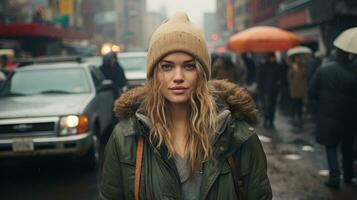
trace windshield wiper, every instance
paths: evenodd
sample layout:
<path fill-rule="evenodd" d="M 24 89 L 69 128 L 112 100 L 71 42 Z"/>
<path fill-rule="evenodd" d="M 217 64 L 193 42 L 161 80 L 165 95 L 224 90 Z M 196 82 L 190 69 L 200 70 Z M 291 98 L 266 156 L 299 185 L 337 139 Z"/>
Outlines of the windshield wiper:
<path fill-rule="evenodd" d="M 72 92 L 65 91 L 61 90 L 45 90 L 47 91 L 42 91 L 38 93 L 40 94 L 71 94 Z"/>

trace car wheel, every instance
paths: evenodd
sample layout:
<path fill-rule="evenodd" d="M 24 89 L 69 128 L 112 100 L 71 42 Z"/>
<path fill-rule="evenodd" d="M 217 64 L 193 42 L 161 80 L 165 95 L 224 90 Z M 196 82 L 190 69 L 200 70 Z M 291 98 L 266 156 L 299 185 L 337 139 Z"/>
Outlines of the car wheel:
<path fill-rule="evenodd" d="M 98 138 L 94 133 L 92 136 L 92 142 L 91 146 L 88 150 L 86 154 L 85 154 L 83 158 L 84 160 L 85 167 L 92 170 L 93 169 L 97 169 L 100 164 L 100 142 Z"/>

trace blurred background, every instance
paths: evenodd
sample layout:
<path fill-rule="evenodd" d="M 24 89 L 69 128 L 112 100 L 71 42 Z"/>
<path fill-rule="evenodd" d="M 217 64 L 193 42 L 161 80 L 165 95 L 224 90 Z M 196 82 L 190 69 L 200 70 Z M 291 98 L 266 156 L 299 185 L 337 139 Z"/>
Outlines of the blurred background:
<path fill-rule="evenodd" d="M 357 25 L 357 0 L 351 0 L 65 0 L 0 0 L 0 7 L 0 172 L 0 199 L 96 199 L 103 152 L 107 140 L 117 121 L 111 107 L 116 99 L 122 92 L 145 83 L 146 75 L 146 52 L 151 35 L 156 28 L 176 11 L 185 11 L 192 22 L 199 26 L 204 32 L 212 59 L 213 79 L 227 79 L 247 89 L 252 95 L 262 115 L 262 123 L 256 128 L 267 155 L 269 176 L 272 186 L 274 199 L 280 200 L 339 199 L 357 199 L 357 184 L 341 183 L 338 188 L 324 186 L 329 174 L 324 146 L 316 142 L 317 104 L 307 93 L 310 81 L 319 67 L 331 61 L 336 56 L 336 48 L 332 43 L 342 32 Z M 352 132 L 353 147 L 349 152 L 353 157 L 354 173 L 357 167 L 356 127 Z M 305 66 L 304 71 L 290 72 L 295 64 Z M 296 98 L 292 92 L 296 90 L 293 85 L 297 85 L 299 91 L 304 91 Z M 357 87 L 351 87 L 351 94 L 357 91 Z M 357 108 L 351 113 L 357 117 Z M 357 46 L 355 38 L 350 44 Z"/>
<path fill-rule="evenodd" d="M 222 51 L 228 38 L 234 33 L 256 25 L 271 25 L 290 30 L 302 37 L 305 43 L 314 50 L 318 50 L 324 53 L 328 53 L 332 47 L 332 40 L 343 30 L 356 24 L 356 2 L 352 0 L 224 0 L 220 1 L 210 0 L 178 1 L 152 0 L 108 0 L 102 1 L 94 0 L 3 0 L 0 3 L 0 48 L 9 48 L 14 49 L 16 57 L 90 53 L 97 53 L 97 48 L 106 43 L 113 43 L 119 45 L 122 51 L 128 51 L 145 50 L 150 36 L 155 29 L 165 18 L 170 16 L 176 10 L 182 10 L 188 13 L 192 21 L 200 26 L 204 31 L 211 49 Z"/>

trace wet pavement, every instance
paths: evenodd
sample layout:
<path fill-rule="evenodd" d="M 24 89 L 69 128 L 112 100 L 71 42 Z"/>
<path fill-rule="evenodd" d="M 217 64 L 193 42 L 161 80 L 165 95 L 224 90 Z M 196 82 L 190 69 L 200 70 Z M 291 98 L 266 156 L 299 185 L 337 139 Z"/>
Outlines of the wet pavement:
<path fill-rule="evenodd" d="M 289 118 L 278 114 L 275 125 L 275 130 L 265 130 L 260 128 L 258 132 L 263 143 L 268 162 L 268 172 L 273 191 L 274 200 L 353 200 L 357 199 L 357 188 L 342 184 L 341 190 L 334 190 L 326 188 L 323 184 L 327 177 L 326 172 L 327 166 L 323 147 L 315 142 L 312 132 L 314 126 L 308 119 L 301 130 L 293 126 Z M 0 165 L 0 199 L 11 200 L 48 200 L 46 199 L 57 200 L 63 199 L 70 200 L 81 199 L 92 200 L 96 199 L 99 176 L 99 170 L 89 170 L 82 167 L 78 160 L 64 157 L 46 158 L 13 159 L 1 160 Z"/>
<path fill-rule="evenodd" d="M 56 158 L 19 159 L 8 161 L 3 161 L 0 165 L 0 199 L 9 200 L 62 200 L 64 199 L 69 200 L 74 199 L 92 200 L 96 199 L 98 175 L 98 170 L 93 170 L 85 169 L 75 159 L 58 157 Z"/>
<path fill-rule="evenodd" d="M 262 142 L 267 155 L 268 165 L 268 174 L 271 182 L 273 193 L 273 199 L 278 200 L 353 200 L 357 199 L 357 187 L 342 184 L 340 190 L 329 189 L 322 184 L 327 178 L 327 165 L 323 146 L 316 143 L 313 134 L 314 126 L 311 120 L 305 119 L 303 127 L 299 129 L 294 124 L 288 117 L 278 114 L 276 118 L 275 129 L 271 130 L 260 129 L 260 134 L 272 140 L 272 142 Z"/>

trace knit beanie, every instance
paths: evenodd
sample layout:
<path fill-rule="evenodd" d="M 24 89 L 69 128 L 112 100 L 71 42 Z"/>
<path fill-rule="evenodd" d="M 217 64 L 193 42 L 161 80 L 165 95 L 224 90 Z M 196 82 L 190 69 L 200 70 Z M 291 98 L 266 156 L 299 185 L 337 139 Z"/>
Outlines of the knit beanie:
<path fill-rule="evenodd" d="M 192 56 L 199 61 L 202 66 L 206 76 L 209 80 L 211 73 L 210 64 L 210 58 L 208 50 L 204 36 L 201 30 L 197 27 L 191 23 L 186 13 L 181 12 L 177 12 L 172 18 L 165 21 L 157 29 L 153 34 L 150 41 L 147 58 L 147 79 L 152 78 L 154 69 L 158 62 L 167 55 L 174 52 L 183 52 L 187 53 Z"/>

